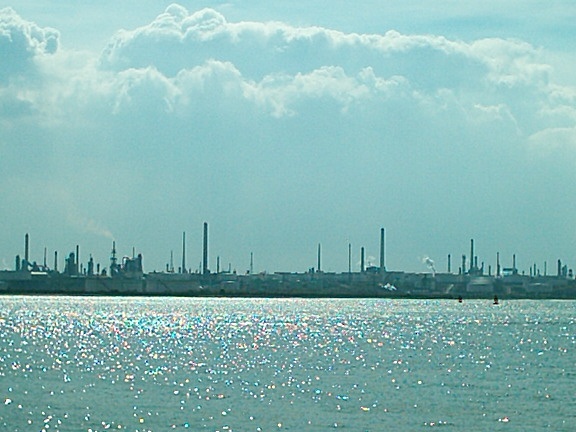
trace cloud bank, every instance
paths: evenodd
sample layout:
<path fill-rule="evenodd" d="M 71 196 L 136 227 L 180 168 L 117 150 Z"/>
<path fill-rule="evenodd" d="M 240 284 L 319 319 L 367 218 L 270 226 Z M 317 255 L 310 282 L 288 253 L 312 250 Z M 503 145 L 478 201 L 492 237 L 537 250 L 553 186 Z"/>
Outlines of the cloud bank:
<path fill-rule="evenodd" d="M 99 55 L 61 50 L 58 31 L 29 22 L 11 9 L 0 9 L 0 168 L 0 196 L 15 209 L 6 212 L 6 222 L 17 232 L 65 226 L 73 202 L 73 219 L 90 221 L 88 231 L 74 224 L 70 232 L 43 235 L 43 241 L 65 248 L 83 234 L 94 235 L 87 247 L 103 249 L 96 231 L 112 232 L 127 244 L 136 243 L 149 258 L 149 269 L 161 268 L 181 230 L 199 228 L 204 219 L 217 227 L 213 247 L 242 270 L 251 249 L 264 258 L 261 265 L 268 270 L 303 270 L 314 264 L 314 244 L 325 241 L 326 261 L 336 270 L 347 270 L 347 242 L 376 244 L 379 226 L 386 226 L 394 244 L 388 268 L 419 269 L 422 249 L 436 258 L 465 245 L 471 235 L 488 245 L 486 254 L 523 250 L 535 260 L 556 259 L 538 245 L 558 245 L 559 253 L 570 254 L 576 234 L 571 227 L 576 208 L 563 194 L 576 179 L 572 169 L 576 148 L 576 89 L 554 83 L 542 50 L 520 40 L 484 39 L 466 42 L 437 35 L 405 35 L 391 29 L 383 34 L 354 34 L 321 27 L 296 27 L 280 22 L 231 22 L 213 8 L 192 12 L 173 4 L 146 26 L 117 32 Z M 1 233 L 3 243 L 14 245 L 12 230 Z M 541 223 L 548 228 L 534 232 Z"/>

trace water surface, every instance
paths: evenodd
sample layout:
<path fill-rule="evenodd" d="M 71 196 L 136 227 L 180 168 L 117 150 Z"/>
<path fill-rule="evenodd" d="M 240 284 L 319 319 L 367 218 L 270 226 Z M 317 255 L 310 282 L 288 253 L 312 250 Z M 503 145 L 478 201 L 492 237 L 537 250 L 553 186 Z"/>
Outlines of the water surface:
<path fill-rule="evenodd" d="M 7 431 L 94 431 L 115 430 L 138 431 L 196 430 L 219 431 L 323 431 L 336 429 L 361 431 L 445 429 L 475 431 L 572 431 L 576 422 L 575 372 L 576 354 L 576 301 L 505 301 L 496 307 L 484 300 L 459 302 L 446 300 L 260 299 L 39 297 L 0 296 L 0 426 Z"/>

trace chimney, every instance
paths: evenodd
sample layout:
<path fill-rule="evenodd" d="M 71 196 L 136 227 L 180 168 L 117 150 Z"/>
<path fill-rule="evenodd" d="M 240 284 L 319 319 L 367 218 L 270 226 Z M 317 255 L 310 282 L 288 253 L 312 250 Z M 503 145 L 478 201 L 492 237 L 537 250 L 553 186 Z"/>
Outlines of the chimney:
<path fill-rule="evenodd" d="M 183 232 L 182 243 L 182 265 L 181 269 L 182 273 L 187 273 L 186 268 L 186 253 L 185 236 L 185 232 Z"/>
<path fill-rule="evenodd" d="M 451 256 L 452 255 L 448 254 L 448 263 L 447 272 L 450 273 L 451 273 Z"/>
<path fill-rule="evenodd" d="M 317 257 L 317 271 L 320 272 L 321 272 L 321 245 L 319 242 L 318 246 Z"/>
<path fill-rule="evenodd" d="M 361 271 L 362 273 L 365 272 L 365 251 L 364 247 L 361 247 Z"/>
<path fill-rule="evenodd" d="M 25 250 L 24 259 L 28 264 L 29 258 L 29 235 L 27 232 L 25 235 Z"/>
<path fill-rule="evenodd" d="M 470 261 L 469 272 L 472 273 L 475 269 L 477 266 L 475 265 L 474 258 L 474 239 L 471 239 L 471 246 Z"/>
<path fill-rule="evenodd" d="M 385 229 L 381 227 L 380 246 L 380 270 L 379 268 L 380 273 L 386 272 L 385 271 Z"/>
<path fill-rule="evenodd" d="M 351 243 L 349 243 L 348 246 L 348 273 L 351 273 L 352 271 L 351 253 Z"/>
<path fill-rule="evenodd" d="M 208 225 L 205 221 L 204 223 L 203 234 L 203 274 L 207 274 L 209 273 L 208 264 Z"/>

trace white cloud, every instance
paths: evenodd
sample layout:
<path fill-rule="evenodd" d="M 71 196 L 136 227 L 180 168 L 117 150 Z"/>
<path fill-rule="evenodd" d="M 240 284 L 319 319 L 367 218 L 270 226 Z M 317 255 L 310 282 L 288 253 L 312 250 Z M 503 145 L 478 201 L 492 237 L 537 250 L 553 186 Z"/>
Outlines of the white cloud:
<path fill-rule="evenodd" d="M 474 42 L 469 46 L 472 54 L 488 67 L 487 79 L 498 86 L 514 87 L 515 86 L 546 86 L 551 69 L 549 65 L 544 64 L 541 59 L 542 55 L 538 50 L 526 42 L 514 40 L 490 39 L 485 39 Z"/>
<path fill-rule="evenodd" d="M 576 127 L 566 127 L 564 128 L 550 128 L 539 131 L 529 137 L 529 142 L 536 153 L 537 156 L 544 156 L 563 159 L 567 157 L 572 161 L 576 159 Z"/>
<path fill-rule="evenodd" d="M 48 28 L 42 28 L 33 23 L 24 20 L 11 8 L 0 9 L 0 57 L 2 60 L 0 63 L 0 84 L 4 82 L 10 77 L 17 77 L 23 74 L 29 75 L 31 71 L 35 57 L 52 54 L 56 52 L 58 48 L 59 34 L 56 30 Z"/>
<path fill-rule="evenodd" d="M 189 14 L 185 9 L 173 5 L 150 24 L 132 31 L 123 31 L 117 34 L 103 53 L 101 59 L 102 65 L 110 69 L 137 68 L 153 65 L 168 76 L 173 76 L 181 70 L 198 66 L 209 60 L 230 61 L 248 78 L 261 79 L 265 74 L 286 73 L 293 75 L 312 71 L 327 66 L 341 66 L 349 73 L 356 73 L 366 67 L 372 67 L 385 74 L 411 74 L 425 81 L 431 73 L 436 80 L 442 76 L 432 68 L 445 66 L 440 64 L 425 68 L 413 68 L 406 55 L 419 56 L 421 65 L 431 62 L 458 62 L 463 63 L 478 61 L 470 52 L 472 48 L 461 42 L 450 41 L 443 37 L 433 36 L 407 36 L 391 30 L 383 35 L 349 34 L 319 27 L 293 27 L 277 22 L 260 23 L 256 22 L 229 23 L 219 12 L 209 9 Z M 464 72 L 461 68 L 451 71 L 451 75 L 473 71 L 469 65 Z"/>

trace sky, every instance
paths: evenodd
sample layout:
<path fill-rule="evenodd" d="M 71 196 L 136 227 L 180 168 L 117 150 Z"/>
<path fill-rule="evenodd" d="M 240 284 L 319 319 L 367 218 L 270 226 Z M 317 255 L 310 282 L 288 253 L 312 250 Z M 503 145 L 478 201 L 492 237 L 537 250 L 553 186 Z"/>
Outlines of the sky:
<path fill-rule="evenodd" d="M 446 271 L 449 253 L 454 271 L 474 238 L 479 263 L 495 269 L 498 252 L 503 266 L 511 266 L 514 253 L 521 272 L 533 266 L 555 274 L 557 259 L 576 269 L 576 54 L 572 48 L 576 35 L 576 5 L 572 0 L 530 1 L 381 0 L 358 3 L 339 1 L 134 1 L 69 1 L 56 7 L 46 0 L 20 0 L 16 3 L 0 2 L 0 269 L 13 269 L 16 254 L 24 255 L 24 235 L 29 232 L 31 260 L 53 264 L 54 250 L 59 252 L 61 270 L 64 257 L 80 244 L 80 260 L 108 264 L 113 240 L 120 256 L 142 253 L 145 271 L 164 270 L 172 255 L 175 268 L 181 264 L 182 234 L 186 232 L 186 266 L 194 272 L 202 261 L 202 223 L 209 223 L 211 270 L 220 256 L 221 267 L 246 272 L 253 253 L 254 271 L 305 271 L 317 265 L 317 246 L 322 244 L 322 271 L 348 271 L 348 244 L 352 247 L 353 270 L 358 270 L 361 246 L 365 248 L 368 264 L 378 265 L 380 228 L 386 228 L 386 269 L 426 273 L 431 259 L 438 271 Z"/>

